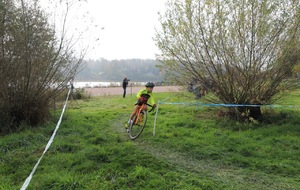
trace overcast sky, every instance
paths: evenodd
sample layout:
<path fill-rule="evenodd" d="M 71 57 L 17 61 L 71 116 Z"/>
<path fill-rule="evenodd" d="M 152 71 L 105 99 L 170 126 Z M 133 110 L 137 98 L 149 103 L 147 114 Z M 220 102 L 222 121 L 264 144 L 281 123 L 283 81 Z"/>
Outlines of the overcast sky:
<path fill-rule="evenodd" d="M 155 33 L 155 28 L 159 27 L 158 12 L 163 12 L 165 8 L 165 2 L 168 0 L 88 0 L 82 4 L 81 7 L 75 11 L 78 18 L 83 18 L 78 15 L 87 15 L 88 17 L 93 19 L 93 24 L 89 26 L 89 30 L 85 34 L 84 38 L 88 43 L 91 49 L 85 58 L 97 59 L 102 58 L 110 60 L 117 59 L 129 59 L 133 58 L 148 59 L 155 59 L 155 54 L 160 52 L 152 39 Z M 77 25 L 74 27 L 80 27 L 84 28 L 84 24 L 77 20 L 71 25 Z M 43 2 L 48 2 L 48 0 L 41 0 Z"/>

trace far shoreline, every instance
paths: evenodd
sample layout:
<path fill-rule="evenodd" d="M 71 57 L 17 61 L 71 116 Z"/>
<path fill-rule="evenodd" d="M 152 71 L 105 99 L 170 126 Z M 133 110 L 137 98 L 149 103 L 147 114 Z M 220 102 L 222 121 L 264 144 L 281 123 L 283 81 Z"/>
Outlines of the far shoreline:
<path fill-rule="evenodd" d="M 99 96 L 116 95 L 122 95 L 123 93 L 123 88 L 121 87 L 104 87 L 100 88 L 84 88 L 85 92 L 92 96 Z M 179 92 L 182 87 L 178 86 L 157 86 L 155 87 L 154 88 L 154 93 L 157 92 Z M 130 86 L 126 88 L 127 95 L 136 94 L 140 89 L 145 88 L 142 86 Z"/>

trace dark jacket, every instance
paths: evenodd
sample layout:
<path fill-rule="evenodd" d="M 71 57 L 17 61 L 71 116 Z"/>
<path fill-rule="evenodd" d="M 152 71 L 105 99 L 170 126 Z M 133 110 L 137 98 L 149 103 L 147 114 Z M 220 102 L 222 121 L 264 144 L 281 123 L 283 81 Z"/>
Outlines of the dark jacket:
<path fill-rule="evenodd" d="M 123 88 L 126 88 L 128 84 L 128 81 L 130 81 L 126 78 L 124 78 L 123 83 Z"/>

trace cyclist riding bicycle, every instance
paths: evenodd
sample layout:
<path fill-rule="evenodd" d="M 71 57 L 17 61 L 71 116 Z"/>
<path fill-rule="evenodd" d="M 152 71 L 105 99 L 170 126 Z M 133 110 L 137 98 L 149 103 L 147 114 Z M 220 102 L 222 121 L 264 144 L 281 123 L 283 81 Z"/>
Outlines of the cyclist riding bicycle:
<path fill-rule="evenodd" d="M 152 91 L 153 91 L 154 86 L 155 86 L 153 82 L 150 81 L 146 83 L 145 87 L 146 87 L 145 89 L 141 89 L 136 95 L 138 99 L 136 103 L 135 104 L 133 112 L 132 112 L 128 121 L 125 125 L 126 130 L 130 124 L 131 123 L 133 122 L 132 119 L 137 112 L 140 107 L 141 106 L 145 103 L 152 105 L 153 109 L 157 107 L 156 106 L 153 95 Z M 146 106 L 145 104 L 143 112 L 147 111 L 147 105 Z"/>

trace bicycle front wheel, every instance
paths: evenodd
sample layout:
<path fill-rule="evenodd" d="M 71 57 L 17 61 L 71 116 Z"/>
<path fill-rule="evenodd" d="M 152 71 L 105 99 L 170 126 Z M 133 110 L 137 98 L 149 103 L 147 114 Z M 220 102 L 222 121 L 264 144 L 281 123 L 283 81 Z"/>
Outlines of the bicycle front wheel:
<path fill-rule="evenodd" d="M 133 117 L 133 121 L 137 121 L 135 122 L 130 124 L 129 129 L 129 135 L 130 139 L 134 140 L 135 139 L 141 134 L 146 124 L 147 120 L 147 112 L 146 112 L 142 115 L 143 114 L 139 114 Z"/>

